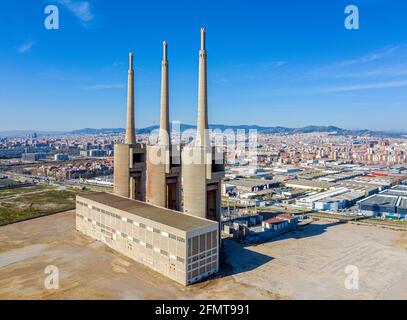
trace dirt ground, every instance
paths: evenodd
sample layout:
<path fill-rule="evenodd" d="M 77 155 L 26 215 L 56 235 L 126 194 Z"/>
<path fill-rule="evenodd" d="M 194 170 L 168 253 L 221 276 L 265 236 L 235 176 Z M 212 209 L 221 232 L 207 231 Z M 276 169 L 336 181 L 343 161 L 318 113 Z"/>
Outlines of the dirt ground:
<path fill-rule="evenodd" d="M 407 299 L 407 233 L 372 227 L 344 224 L 332 224 L 320 222 L 261 246 L 244 247 L 232 241 L 226 241 L 225 249 L 226 263 L 222 276 L 187 287 L 183 287 L 146 267 L 116 253 L 102 244 L 75 231 L 73 211 L 14 224 L 0 228 L 0 299 L 234 299 L 385 299 L 392 298 Z M 350 264 L 359 267 L 360 277 L 359 290 L 349 290 L 344 288 L 345 267 Z M 60 281 L 58 290 L 45 289 L 44 282 L 47 276 L 44 271 L 48 265 L 56 265 L 59 270 Z"/>
<path fill-rule="evenodd" d="M 234 278 L 238 283 L 249 283 L 261 289 L 279 293 L 280 295 L 300 299 L 407 299 L 407 232 L 390 230 L 372 226 L 365 226 L 324 222 L 316 222 L 302 229 L 285 235 L 272 242 L 255 247 L 244 248 L 231 242 L 226 248 L 229 264 L 233 266 Z M 357 267 L 359 278 L 357 290 L 350 290 L 345 288 L 345 281 L 350 275 L 344 271 L 347 266 Z M 249 250 L 248 259 L 239 258 L 238 250 Z"/>

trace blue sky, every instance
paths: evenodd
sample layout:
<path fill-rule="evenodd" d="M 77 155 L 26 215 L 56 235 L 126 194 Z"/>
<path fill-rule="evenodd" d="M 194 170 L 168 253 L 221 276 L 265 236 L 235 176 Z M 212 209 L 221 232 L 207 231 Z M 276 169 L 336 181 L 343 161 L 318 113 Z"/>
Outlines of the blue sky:
<path fill-rule="evenodd" d="M 310 0 L 261 1 L 257 0 L 180 1 L 96 0 L 81 1 L 71 0 L 14 0 L 1 2 L 0 23 L 0 131 L 20 129 L 51 130 L 66 130 L 87 127 L 123 127 L 125 122 L 127 65 L 128 52 L 133 51 L 135 56 L 136 126 L 142 127 L 158 123 L 161 57 L 161 44 L 164 39 L 169 42 L 171 119 L 187 123 L 196 123 L 199 28 L 204 25 L 207 30 L 210 123 L 300 127 L 311 124 L 382 130 L 407 130 L 407 1 L 361 0 L 344 1 Z M 60 30 L 46 30 L 44 26 L 44 10 L 47 4 L 56 4 L 60 11 Z M 357 5 L 360 11 L 360 30 L 348 30 L 344 28 L 345 8 L 349 4 Z"/>

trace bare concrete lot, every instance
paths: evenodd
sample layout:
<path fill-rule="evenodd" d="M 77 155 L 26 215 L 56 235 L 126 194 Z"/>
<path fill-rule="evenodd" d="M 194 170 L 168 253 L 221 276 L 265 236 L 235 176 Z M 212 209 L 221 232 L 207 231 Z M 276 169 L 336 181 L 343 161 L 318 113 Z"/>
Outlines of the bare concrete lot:
<path fill-rule="evenodd" d="M 340 224 L 325 222 L 320 222 L 309 225 L 300 231 L 296 231 L 279 238 L 275 241 L 255 247 L 246 248 L 261 258 L 267 257 L 271 260 L 266 263 L 255 263 L 256 259 L 252 257 L 241 259 L 236 252 L 242 248 L 231 242 L 227 247 L 228 259 L 229 264 L 233 266 L 234 277 L 237 282 L 251 284 L 260 289 L 267 290 L 297 299 L 407 299 L 407 233 L 370 226 L 362 226 L 351 224 Z M 345 286 L 345 279 L 350 275 L 344 272 L 347 266 L 356 266 L 359 272 L 359 290 L 348 290 Z"/>
<path fill-rule="evenodd" d="M 74 228 L 74 212 L 67 212 L 0 228 L 0 299 L 7 299 L 349 299 L 407 299 L 407 233 L 372 227 L 347 224 L 337 225 L 322 222 L 313 224 L 300 231 L 289 234 L 273 242 L 255 247 L 245 247 L 228 240 L 226 247 L 227 265 L 222 276 L 185 288 L 142 265 L 113 252 L 102 244 L 78 233 Z M 49 265 L 58 266 L 60 274 L 60 287 L 57 291 L 44 289 L 44 268 Z M 348 264 L 358 266 L 360 273 L 359 290 L 351 291 L 344 288 L 345 268 Z"/>

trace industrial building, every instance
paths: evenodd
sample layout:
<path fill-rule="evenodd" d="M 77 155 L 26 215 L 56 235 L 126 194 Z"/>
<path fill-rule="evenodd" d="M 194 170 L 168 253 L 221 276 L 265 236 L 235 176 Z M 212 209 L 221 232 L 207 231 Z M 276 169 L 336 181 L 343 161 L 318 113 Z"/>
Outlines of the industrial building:
<path fill-rule="evenodd" d="M 334 183 L 339 182 L 337 181 L 347 180 L 360 176 L 362 176 L 366 173 L 362 172 L 356 171 L 353 171 L 349 172 L 343 172 L 337 173 L 330 175 L 318 178 L 319 181 L 324 181 Z"/>
<path fill-rule="evenodd" d="M 185 146 L 180 150 L 181 160 L 178 153 L 173 154 L 169 124 L 169 119 L 168 46 L 166 42 L 163 43 L 162 77 L 161 84 L 161 97 L 160 130 L 157 145 L 147 146 L 136 142 L 134 120 L 135 116 L 134 105 L 134 84 L 133 55 L 129 57 L 127 120 L 125 143 L 115 145 L 114 178 L 114 192 L 125 197 L 184 212 L 220 222 L 221 182 L 225 174 L 223 154 L 210 144 L 208 121 L 207 74 L 206 31 L 202 27 L 199 55 L 199 63 L 197 132 L 195 142 L 191 145 Z"/>
<path fill-rule="evenodd" d="M 57 161 L 65 161 L 69 160 L 69 156 L 66 154 L 59 153 L 54 155 L 54 160 Z"/>
<path fill-rule="evenodd" d="M 329 182 L 312 180 L 298 179 L 294 179 L 296 180 L 290 180 L 286 182 L 285 183 L 286 187 L 298 189 L 302 189 L 320 191 L 327 190 L 335 186 L 335 184 Z"/>
<path fill-rule="evenodd" d="M 358 202 L 360 212 L 364 215 L 369 216 L 379 217 L 387 219 L 407 219 L 407 186 L 399 185 L 375 195 L 369 197 Z"/>
<path fill-rule="evenodd" d="M 22 154 L 22 161 L 33 162 L 39 161 L 39 160 L 47 158 L 48 154 L 44 152 L 39 152 L 35 153 L 26 153 Z"/>
<path fill-rule="evenodd" d="M 298 199 L 296 202 L 297 206 L 314 210 L 329 211 L 338 211 L 346 208 L 354 204 L 359 200 L 365 197 L 365 192 L 353 192 L 348 189 L 344 187 L 339 187 L 323 192 L 316 193 L 303 198 Z"/>
<path fill-rule="evenodd" d="M 167 43 L 163 42 L 160 121 L 160 131 L 157 144 L 148 145 L 137 142 L 135 124 L 133 54 L 129 55 L 127 110 L 126 132 L 124 142 L 115 144 L 114 151 L 114 194 L 98 193 L 77 197 L 77 207 L 76 228 L 81 232 L 103 242 L 107 245 L 125 255 L 152 268 L 185 286 L 219 271 L 219 249 L 220 245 L 219 228 L 221 200 L 221 185 L 224 174 L 223 154 L 210 144 L 208 128 L 208 112 L 206 50 L 205 46 L 206 30 L 201 28 L 201 42 L 199 54 L 199 73 L 197 134 L 195 141 L 187 146 L 172 147 L 169 126 L 169 97 Z M 194 158 L 200 161 L 190 161 L 191 152 Z"/>
<path fill-rule="evenodd" d="M 218 223 L 167 209 L 158 207 L 142 202 L 107 193 L 95 193 L 77 197 L 76 218 L 76 228 L 81 232 L 104 243 L 113 249 L 133 259 L 150 267 L 156 271 L 184 285 L 190 284 L 219 271 L 218 232 Z"/>
<path fill-rule="evenodd" d="M 263 221 L 262 223 L 263 231 L 279 231 L 284 230 L 290 228 L 294 228 L 298 223 L 298 217 L 293 216 L 289 214 L 280 214 L 273 218 L 268 219 Z"/>
<path fill-rule="evenodd" d="M 272 188 L 278 186 L 279 182 L 275 180 L 257 179 L 239 179 L 235 180 L 230 180 L 225 182 L 223 186 L 223 195 L 225 196 L 232 193 L 237 195 L 241 195 L 242 197 L 246 194 L 254 194 L 256 197 L 260 192 L 263 196 L 265 194 L 272 193 Z"/>

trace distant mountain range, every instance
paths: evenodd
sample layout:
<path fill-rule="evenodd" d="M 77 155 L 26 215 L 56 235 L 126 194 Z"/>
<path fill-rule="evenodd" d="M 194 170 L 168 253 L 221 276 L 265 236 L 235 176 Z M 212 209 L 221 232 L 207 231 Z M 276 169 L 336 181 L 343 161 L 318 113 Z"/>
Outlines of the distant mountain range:
<path fill-rule="evenodd" d="M 356 130 L 343 129 L 335 126 L 316 126 L 312 125 L 301 128 L 291 128 L 276 126 L 278 127 L 269 127 L 254 125 L 231 125 L 216 124 L 210 125 L 210 129 L 217 129 L 223 131 L 227 129 L 238 130 L 256 130 L 260 133 L 269 134 L 285 134 L 308 133 L 326 132 L 339 135 L 364 136 L 391 137 L 399 137 L 407 135 L 406 133 L 374 131 L 366 129 Z M 90 134 L 110 134 L 114 133 L 119 134 L 125 132 L 125 129 L 121 128 L 95 129 L 88 128 L 69 132 L 67 134 L 77 134 L 81 135 Z M 137 133 L 142 134 L 147 134 L 159 128 L 158 124 L 137 130 Z M 180 128 L 181 132 L 191 129 L 195 129 L 196 126 L 181 123 Z"/>
<path fill-rule="evenodd" d="M 260 133 L 269 134 L 285 134 L 308 133 L 326 132 L 339 135 L 362 136 L 391 137 L 406 137 L 407 133 L 399 132 L 389 132 L 366 130 L 368 129 L 354 130 L 344 129 L 334 126 L 318 126 L 312 125 L 301 128 L 273 127 L 269 127 L 254 125 L 228 125 L 216 124 L 209 127 L 212 129 L 217 129 L 223 131 L 227 129 L 238 130 L 256 130 Z M 0 136 L 6 137 L 15 136 L 24 136 L 31 135 L 35 133 L 38 135 L 86 135 L 109 134 L 121 134 L 125 132 L 125 129 L 121 128 L 103 128 L 99 129 L 89 128 L 70 131 L 34 131 L 30 130 L 6 131 L 0 132 Z M 137 130 L 137 133 L 142 134 L 147 134 L 159 128 L 158 124 Z M 180 129 L 182 132 L 189 129 L 195 129 L 196 126 L 185 124 L 180 124 Z"/>

